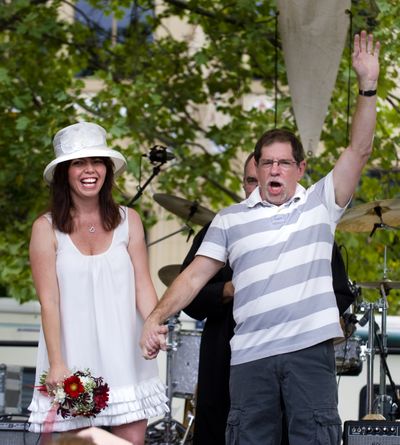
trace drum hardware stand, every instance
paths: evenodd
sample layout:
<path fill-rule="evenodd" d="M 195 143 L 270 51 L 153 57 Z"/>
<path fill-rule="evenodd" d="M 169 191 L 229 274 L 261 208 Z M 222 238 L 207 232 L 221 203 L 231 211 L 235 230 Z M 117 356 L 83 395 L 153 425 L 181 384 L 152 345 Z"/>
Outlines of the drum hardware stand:
<path fill-rule="evenodd" d="M 377 412 L 385 417 L 387 412 L 386 406 L 392 404 L 392 398 L 387 395 L 386 384 L 386 371 L 385 367 L 387 354 L 387 310 L 388 308 L 386 291 L 383 282 L 380 287 L 381 297 L 378 308 L 381 312 L 381 325 L 380 342 L 378 331 L 375 327 L 375 321 L 373 324 L 373 331 L 376 335 L 378 339 L 381 353 L 380 366 L 380 374 L 379 395 L 375 398 L 376 410 Z M 385 265 L 386 263 L 386 246 L 385 248 Z M 384 270 L 384 280 L 386 277 L 386 270 Z"/>
<path fill-rule="evenodd" d="M 184 224 L 181 228 L 159 239 L 154 241 L 147 244 L 147 248 L 170 237 L 175 235 L 176 234 L 187 231 L 188 233 L 187 237 L 186 242 L 189 242 L 190 238 L 194 235 L 194 230 L 190 225 L 191 218 L 195 215 L 198 210 L 199 206 L 198 202 L 193 202 L 189 210 L 189 215 Z"/>
<path fill-rule="evenodd" d="M 387 375 L 395 389 L 394 381 L 393 383 L 386 361 L 387 353 L 387 314 L 388 310 L 386 280 L 387 282 L 387 260 L 386 256 L 387 252 L 387 248 L 385 245 L 384 254 L 383 280 L 379 286 L 381 297 L 377 303 L 361 303 L 361 309 L 367 310 L 364 316 L 359 322 L 361 326 L 365 325 L 368 319 L 369 326 L 367 347 L 361 352 L 367 356 L 367 405 L 367 414 L 380 414 L 385 417 L 389 414 L 390 415 L 397 411 L 397 403 L 393 402 L 392 397 L 387 394 L 386 379 Z M 374 372 L 375 344 L 375 338 L 376 338 L 380 353 L 380 375 L 379 394 L 374 398 L 374 380 L 373 376 Z M 381 314 L 381 331 L 378 335 L 379 327 L 375 321 L 374 309 L 378 309 Z M 397 402 L 397 397 L 395 396 Z"/>
<path fill-rule="evenodd" d="M 187 439 L 191 429 L 192 425 L 194 421 L 195 417 L 193 414 L 194 413 L 189 412 L 188 415 L 188 419 L 189 419 L 187 428 L 185 433 L 180 444 L 181 445 L 185 445 Z"/>
<path fill-rule="evenodd" d="M 386 362 L 387 352 L 387 313 L 388 309 L 386 289 L 384 283 L 381 283 L 380 290 L 381 297 L 378 303 L 378 308 L 381 313 L 381 327 L 380 342 L 379 340 L 378 333 L 375 329 L 375 323 L 373 323 L 373 333 L 376 334 L 379 341 L 381 356 L 380 363 L 380 377 L 379 394 L 374 401 L 377 405 L 377 412 L 386 417 L 387 410 L 386 406 L 392 406 L 392 398 L 387 395 L 386 384 L 386 370 L 385 365 L 387 366 Z M 387 281 L 387 248 L 385 245 L 384 250 L 383 281 Z"/>
<path fill-rule="evenodd" d="M 373 377 L 374 371 L 373 367 L 375 351 L 374 344 L 374 313 L 375 303 L 361 303 L 360 309 L 366 313 L 359 322 L 360 325 L 363 326 L 368 322 L 369 324 L 367 346 L 362 347 L 360 356 L 363 360 L 367 359 L 367 382 L 366 401 L 367 413 L 371 415 L 373 408 Z"/>
<path fill-rule="evenodd" d="M 167 350 L 167 356 L 166 383 L 167 389 L 166 394 L 168 399 L 167 404 L 169 409 L 164 418 L 148 426 L 148 430 L 146 433 L 146 444 L 150 444 L 169 445 L 178 444 L 185 445 L 191 424 L 187 428 L 179 422 L 172 418 L 172 402 L 173 392 L 172 369 L 173 352 L 177 350 L 178 343 L 174 334 L 176 325 L 181 325 L 177 314 L 168 319 Z M 182 441 L 179 441 L 180 436 L 183 436 Z M 156 427 L 160 425 L 160 429 Z M 148 438 L 151 442 L 147 441 Z"/>
<path fill-rule="evenodd" d="M 188 231 L 188 238 L 190 237 L 193 232 L 193 229 L 187 224 L 186 224 L 182 226 L 182 227 L 175 231 L 157 240 L 151 242 L 147 244 L 147 247 L 149 247 L 170 237 L 182 232 L 187 231 Z"/>
<path fill-rule="evenodd" d="M 186 241 L 188 243 L 191 237 L 194 233 L 194 229 L 189 225 L 190 219 L 194 216 L 198 209 L 199 205 L 196 201 L 191 206 L 189 215 L 183 226 L 179 229 L 173 232 L 172 233 L 152 242 L 148 243 L 147 246 L 148 247 L 164 240 L 179 233 L 187 231 L 188 233 Z"/>
<path fill-rule="evenodd" d="M 382 376 L 383 380 L 384 390 L 380 389 L 380 393 L 375 399 L 376 412 L 382 415 L 388 420 L 396 420 L 399 406 L 399 401 L 396 389 L 396 386 L 392 378 L 386 359 L 387 355 L 386 348 L 383 347 L 383 341 L 380 337 L 379 332 L 379 327 L 375 322 L 375 338 L 377 342 L 379 350 L 381 361 L 381 386 L 382 384 Z M 386 375 L 388 377 L 393 393 L 394 398 L 386 393 L 386 388 L 385 379 Z"/>

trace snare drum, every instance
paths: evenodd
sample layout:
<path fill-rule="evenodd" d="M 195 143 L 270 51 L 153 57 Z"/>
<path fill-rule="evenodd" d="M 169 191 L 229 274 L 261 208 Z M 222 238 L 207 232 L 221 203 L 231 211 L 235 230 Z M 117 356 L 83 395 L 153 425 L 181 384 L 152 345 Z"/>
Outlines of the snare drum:
<path fill-rule="evenodd" d="M 173 351 L 171 368 L 172 382 L 172 390 L 173 396 L 192 399 L 196 391 L 198 374 L 199 354 L 201 335 L 201 331 L 181 330 L 176 333 L 177 349 Z"/>
<path fill-rule="evenodd" d="M 336 371 L 337 375 L 353 375 L 355 376 L 360 374 L 362 370 L 362 360 L 360 359 L 361 343 L 361 338 L 357 336 L 353 336 L 338 343 L 334 344 L 336 363 Z"/>

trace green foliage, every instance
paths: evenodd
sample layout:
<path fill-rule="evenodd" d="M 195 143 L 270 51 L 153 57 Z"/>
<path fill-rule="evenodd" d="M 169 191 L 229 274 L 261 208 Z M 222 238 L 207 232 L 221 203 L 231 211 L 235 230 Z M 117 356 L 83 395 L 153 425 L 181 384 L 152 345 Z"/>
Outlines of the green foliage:
<path fill-rule="evenodd" d="M 276 40 L 276 3 L 272 0 L 257 2 L 250 0 L 166 0 L 162 9 L 153 10 L 154 2 L 150 0 L 91 0 L 92 5 L 103 9 L 104 15 L 121 18 L 125 7 L 131 11 L 131 20 L 122 40 L 113 40 L 93 23 L 92 16 L 80 16 L 83 22 L 69 20 L 71 14 L 58 14 L 60 7 L 65 11 L 74 2 L 35 0 L 15 0 L 2 3 L 0 10 L 0 126 L 2 130 L 0 146 L 0 287 L 22 302 L 35 297 L 29 272 L 28 247 L 31 223 L 46 207 L 48 191 L 42 177 L 44 166 L 53 158 L 51 138 L 58 129 L 81 118 L 97 121 L 109 131 L 109 142 L 125 153 L 128 159 L 129 183 L 142 185 L 152 172 L 153 166 L 141 156 L 155 144 L 164 144 L 174 151 L 177 160 L 166 164 L 152 184 L 152 190 L 184 197 L 216 210 L 233 202 L 221 187 L 240 195 L 243 152 L 250 152 L 259 134 L 275 125 L 295 128 L 280 42 Z M 355 195 L 354 205 L 399 196 L 398 154 L 399 150 L 398 119 L 400 99 L 396 89 L 398 78 L 397 65 L 400 41 L 398 37 L 400 4 L 395 0 L 354 0 L 352 8 L 353 32 L 367 27 L 382 41 L 382 74 L 379 89 L 379 116 L 373 157 Z M 347 105 L 355 102 L 355 77 L 349 74 L 349 49 L 345 48 L 330 107 L 322 134 L 325 152 L 310 160 L 305 183 L 309 184 L 329 171 L 348 139 L 348 120 Z M 338 240 L 348 251 L 350 277 L 357 282 L 379 280 L 383 273 L 383 249 L 387 244 L 389 277 L 399 281 L 398 236 L 396 231 L 378 231 L 368 245 L 365 233 L 337 233 Z M 277 80 L 277 108 L 264 111 L 243 109 L 240 104 L 243 95 L 249 92 L 255 80 L 269 93 L 273 102 Z M 178 38 L 163 22 L 172 16 L 179 17 L 194 27 L 196 40 Z M 147 227 L 155 222 L 154 203 L 148 188 L 135 204 Z M 201 127 L 198 117 L 207 104 L 213 104 L 223 124 Z M 137 189 L 128 188 L 122 178 L 116 197 L 120 203 L 126 203 Z M 99 88 L 88 97 L 82 94 L 88 73 L 91 80 L 100 81 Z M 209 152 L 204 141 L 223 149 L 215 155 Z M 398 298 L 390 294 L 392 314 L 396 311 Z M 351 97 L 347 94 L 350 81 Z"/>

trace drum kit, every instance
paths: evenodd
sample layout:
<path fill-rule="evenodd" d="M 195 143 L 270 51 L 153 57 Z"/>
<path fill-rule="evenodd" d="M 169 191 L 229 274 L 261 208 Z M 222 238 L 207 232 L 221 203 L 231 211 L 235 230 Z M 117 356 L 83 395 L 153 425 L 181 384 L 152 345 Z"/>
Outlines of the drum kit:
<path fill-rule="evenodd" d="M 166 380 L 167 392 L 169 411 L 163 418 L 149 425 L 146 432 L 145 444 L 173 445 L 191 445 L 192 441 L 195 404 L 195 397 L 197 381 L 201 332 L 193 330 L 185 330 L 181 329 L 181 324 L 178 313 L 172 317 L 168 319 Z M 181 423 L 172 418 L 172 408 L 171 404 L 173 397 L 179 397 L 185 399 L 185 410 L 186 424 Z"/>
<path fill-rule="evenodd" d="M 400 289 L 400 281 L 391 281 L 387 275 L 387 250 L 385 245 L 384 254 L 383 275 L 381 280 L 355 283 L 348 280 L 357 300 L 343 317 L 345 340 L 335 342 L 335 355 L 338 375 L 357 375 L 361 373 L 363 360 L 367 362 L 366 406 L 367 414 L 380 414 L 388 420 L 395 420 L 399 403 L 396 394 L 392 397 L 388 395 L 386 380 L 388 376 L 391 386 L 395 388 L 386 360 L 388 352 L 387 343 L 387 319 L 388 305 L 387 296 L 391 290 Z M 177 315 L 168 320 L 167 363 L 167 395 L 170 401 L 173 397 L 181 397 L 191 401 L 193 409 L 189 409 L 187 425 L 183 425 L 171 418 L 171 411 L 164 419 L 149 426 L 146 444 L 154 443 L 166 445 L 173 444 L 191 444 L 192 426 L 194 419 L 195 398 L 197 378 L 198 358 L 201 334 L 199 330 L 192 331 L 180 329 L 180 322 Z M 336 229 L 345 232 L 369 232 L 369 242 L 377 229 L 400 230 L 400 199 L 390 199 L 363 204 L 349 209 L 345 212 Z M 154 195 L 155 201 L 169 211 L 185 220 L 185 227 L 191 229 L 189 223 L 205 225 L 213 219 L 215 213 L 199 205 L 197 201 L 192 202 L 181 198 L 159 193 Z M 168 287 L 180 272 L 180 264 L 171 264 L 161 268 L 158 273 L 160 280 Z M 362 288 L 379 290 L 380 298 L 375 302 L 358 301 Z M 374 359 L 378 352 L 380 357 L 380 374 L 379 395 L 374 394 Z M 368 323 L 368 340 L 363 345 L 361 338 L 357 335 L 355 326 L 357 322 L 361 327 Z M 375 312 L 381 313 L 380 328 L 375 319 Z M 355 314 L 363 314 L 359 321 Z M 163 239 L 182 231 L 181 229 Z"/>
<path fill-rule="evenodd" d="M 146 434 L 146 444 L 173 445 L 171 444 L 190 445 L 192 441 L 198 368 L 201 331 L 181 329 L 181 324 L 178 313 L 168 320 L 166 371 L 167 396 L 169 401 L 169 411 L 164 418 L 148 426 Z M 196 201 L 191 201 L 165 194 L 159 193 L 153 195 L 155 201 L 163 207 L 185 221 L 184 227 L 147 245 L 150 246 L 185 230 L 189 230 L 189 235 L 194 232 L 190 225 L 195 224 L 203 226 L 213 219 L 215 213 L 202 206 Z M 161 268 L 158 273 L 160 279 L 165 286 L 169 287 L 181 270 L 181 264 L 171 264 Z M 185 420 L 183 424 L 172 418 L 171 402 L 174 397 L 185 399 Z"/>
<path fill-rule="evenodd" d="M 387 339 L 387 323 L 388 303 L 387 296 L 392 289 L 400 289 L 400 281 L 392 281 L 388 278 L 387 257 L 387 247 L 384 246 L 383 275 L 381 280 L 366 282 L 360 282 L 355 285 L 358 289 L 359 296 L 362 288 L 379 290 L 380 298 L 375 302 L 362 301 L 354 303 L 354 312 L 364 314 L 359 321 L 353 314 L 353 320 L 361 326 L 368 324 L 368 335 L 366 344 L 361 345 L 360 337 L 354 336 L 345 339 L 345 346 L 335 345 L 337 368 L 344 374 L 350 370 L 349 374 L 357 375 L 361 372 L 362 360 L 367 360 L 367 378 L 365 402 L 367 416 L 381 415 L 385 420 L 395 420 L 398 416 L 399 402 L 395 385 L 391 376 L 386 359 L 388 354 Z M 369 232 L 369 242 L 377 229 L 394 230 L 400 230 L 400 199 L 390 199 L 364 204 L 348 209 L 344 214 L 337 227 L 338 231 L 353 232 Z M 380 375 L 379 392 L 376 396 L 374 389 L 374 360 L 377 353 L 380 357 Z M 380 313 L 381 322 L 379 326 L 375 319 L 375 312 Z M 393 397 L 388 395 L 387 379 L 389 380 Z M 340 369 L 340 360 L 347 364 Z"/>

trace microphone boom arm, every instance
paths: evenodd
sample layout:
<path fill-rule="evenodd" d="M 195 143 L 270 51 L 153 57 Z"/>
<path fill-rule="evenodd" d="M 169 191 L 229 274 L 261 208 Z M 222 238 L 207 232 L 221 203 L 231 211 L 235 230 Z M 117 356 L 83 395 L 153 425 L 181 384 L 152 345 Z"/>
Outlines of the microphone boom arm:
<path fill-rule="evenodd" d="M 130 207 L 142 196 L 143 192 L 147 186 L 152 180 L 152 179 L 160 173 L 162 164 L 160 164 L 153 167 L 153 171 L 151 176 L 147 179 L 143 186 L 138 186 L 137 188 L 138 190 L 135 196 L 131 198 L 129 202 L 127 204 L 128 207 Z"/>
<path fill-rule="evenodd" d="M 138 185 L 137 189 L 138 191 L 135 196 L 131 198 L 127 204 L 128 207 L 132 206 L 142 195 L 145 189 L 155 176 L 159 174 L 161 170 L 161 166 L 170 160 L 174 159 L 176 157 L 166 149 L 168 148 L 160 145 L 156 145 L 151 148 L 149 155 L 143 155 L 143 157 L 148 157 L 152 165 L 154 165 L 152 174 L 144 184 L 143 186 Z"/>

